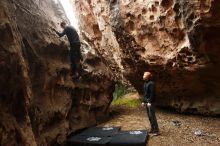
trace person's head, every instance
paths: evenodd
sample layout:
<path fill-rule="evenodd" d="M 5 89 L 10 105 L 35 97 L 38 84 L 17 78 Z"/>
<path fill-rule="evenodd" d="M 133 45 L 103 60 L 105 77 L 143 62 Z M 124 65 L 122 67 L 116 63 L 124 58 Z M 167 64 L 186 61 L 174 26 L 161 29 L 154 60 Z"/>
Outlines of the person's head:
<path fill-rule="evenodd" d="M 65 21 L 64 21 L 60 23 L 61 28 L 65 29 L 66 25 L 67 25 Z"/>
<path fill-rule="evenodd" d="M 152 74 L 149 72 L 144 72 L 143 76 L 143 80 L 148 81 L 152 79 Z"/>

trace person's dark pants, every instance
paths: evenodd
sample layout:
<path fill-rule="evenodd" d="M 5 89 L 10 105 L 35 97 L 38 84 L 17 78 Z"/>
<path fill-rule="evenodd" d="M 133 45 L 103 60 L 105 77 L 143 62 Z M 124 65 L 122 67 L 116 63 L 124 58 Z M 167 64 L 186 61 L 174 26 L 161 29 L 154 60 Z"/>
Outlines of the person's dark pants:
<path fill-rule="evenodd" d="M 81 73 L 82 68 L 81 67 L 80 61 L 82 57 L 81 55 L 80 48 L 80 43 L 78 44 L 73 44 L 71 45 L 70 54 L 71 67 L 72 73 L 73 75 L 77 75 L 77 72 L 79 76 Z"/>
<path fill-rule="evenodd" d="M 154 131 L 159 132 L 159 130 L 157 120 L 155 114 L 155 106 L 152 102 L 151 105 L 152 106 L 148 106 L 146 105 L 147 112 L 148 116 L 151 126 L 151 130 Z"/>

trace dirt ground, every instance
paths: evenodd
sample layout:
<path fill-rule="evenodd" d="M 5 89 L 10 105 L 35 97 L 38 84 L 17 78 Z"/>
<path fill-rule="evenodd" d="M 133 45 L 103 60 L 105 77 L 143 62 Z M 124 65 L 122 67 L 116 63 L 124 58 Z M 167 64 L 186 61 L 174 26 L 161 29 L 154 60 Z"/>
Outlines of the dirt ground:
<path fill-rule="evenodd" d="M 187 115 L 179 114 L 174 112 L 161 109 L 157 109 L 156 114 L 161 134 L 158 136 L 149 137 L 148 146 L 220 146 L 220 118 L 206 117 L 195 115 Z M 100 125 L 103 126 L 121 126 L 123 130 L 141 130 L 145 129 L 149 130 L 150 126 L 148 118 L 145 109 L 143 108 L 132 109 L 125 106 L 119 106 L 115 107 L 112 107 L 112 115 L 113 115 L 112 119 Z M 195 135 L 195 132 L 199 130 L 202 131 L 202 136 Z M 174 125 L 172 121 L 177 121 L 181 124 L 178 126 Z"/>

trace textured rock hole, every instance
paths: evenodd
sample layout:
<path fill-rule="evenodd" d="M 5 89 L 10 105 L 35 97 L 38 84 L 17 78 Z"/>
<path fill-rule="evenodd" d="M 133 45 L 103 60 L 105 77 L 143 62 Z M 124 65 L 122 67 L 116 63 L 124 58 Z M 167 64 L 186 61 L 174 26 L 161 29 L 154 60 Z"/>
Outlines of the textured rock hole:
<path fill-rule="evenodd" d="M 166 16 L 159 16 L 159 21 L 160 25 L 162 25 L 163 26 L 165 22 L 166 18 Z"/>
<path fill-rule="evenodd" d="M 135 16 L 132 14 L 131 13 L 127 13 L 126 16 L 127 17 L 131 19 L 135 19 Z"/>
<path fill-rule="evenodd" d="M 142 16 L 140 13 L 137 17 L 140 21 L 142 17 Z"/>
<path fill-rule="evenodd" d="M 157 6 L 159 6 L 159 1 L 156 1 L 155 4 Z"/>
<path fill-rule="evenodd" d="M 173 0 L 162 0 L 161 5 L 165 10 L 168 10 L 173 4 Z"/>
<path fill-rule="evenodd" d="M 99 26 L 97 25 L 93 25 L 93 31 L 95 32 L 100 31 L 99 28 Z"/>
<path fill-rule="evenodd" d="M 129 21 L 127 24 L 128 29 L 131 31 L 133 31 L 135 28 L 135 23 L 133 21 Z"/>
<path fill-rule="evenodd" d="M 101 13 L 103 13 L 105 9 L 103 8 L 105 7 L 101 7 Z"/>
<path fill-rule="evenodd" d="M 91 6 L 91 0 L 87 0 L 87 1 Z"/>
<path fill-rule="evenodd" d="M 142 9 L 142 14 L 146 14 L 147 13 L 147 9 L 145 8 Z"/>
<path fill-rule="evenodd" d="M 153 34 L 153 32 L 152 28 L 147 25 L 143 25 L 141 26 L 142 34 L 142 35 L 147 36 L 145 35 L 149 35 L 149 36 Z"/>
<path fill-rule="evenodd" d="M 116 0 L 110 0 L 111 5 L 112 4 L 114 4 L 118 1 Z"/>
<path fill-rule="evenodd" d="M 101 33 L 98 25 L 96 24 L 97 25 L 93 25 L 93 31 L 96 37 L 99 39 L 102 37 L 102 33 Z"/>
<path fill-rule="evenodd" d="M 133 15 L 132 14 L 130 18 L 133 20 L 135 19 L 135 16 Z"/>
<path fill-rule="evenodd" d="M 131 15 L 131 13 L 127 13 L 126 16 L 126 17 L 130 17 Z"/>
<path fill-rule="evenodd" d="M 150 20 L 154 20 L 154 16 L 152 14 L 150 17 Z"/>
<path fill-rule="evenodd" d="M 153 5 L 151 9 L 152 11 L 152 12 L 156 13 L 157 12 L 157 8 L 154 6 Z"/>
<path fill-rule="evenodd" d="M 143 31 L 149 28 L 148 27 L 147 25 L 146 25 L 142 25 L 141 28 Z"/>

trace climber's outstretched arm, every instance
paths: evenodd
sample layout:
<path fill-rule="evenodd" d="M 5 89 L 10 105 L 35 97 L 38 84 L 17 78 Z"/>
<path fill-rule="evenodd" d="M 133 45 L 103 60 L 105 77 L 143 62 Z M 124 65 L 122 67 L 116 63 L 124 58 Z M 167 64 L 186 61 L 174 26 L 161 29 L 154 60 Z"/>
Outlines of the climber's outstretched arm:
<path fill-rule="evenodd" d="M 54 29 L 51 29 L 60 37 L 62 37 L 66 34 L 65 29 L 63 29 L 65 30 L 61 33 Z"/>

